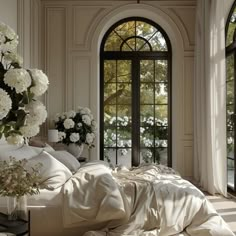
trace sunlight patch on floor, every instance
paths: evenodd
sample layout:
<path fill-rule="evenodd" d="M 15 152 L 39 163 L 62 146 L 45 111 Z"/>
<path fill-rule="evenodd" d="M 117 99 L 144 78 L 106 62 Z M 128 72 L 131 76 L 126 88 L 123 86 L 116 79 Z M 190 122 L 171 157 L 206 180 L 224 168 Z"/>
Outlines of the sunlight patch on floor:
<path fill-rule="evenodd" d="M 236 203 L 235 199 L 229 198 L 225 198 L 219 195 L 214 196 L 208 195 L 206 194 L 207 199 L 210 201 L 216 210 L 221 216 L 229 226 L 234 233 L 236 233 Z"/>

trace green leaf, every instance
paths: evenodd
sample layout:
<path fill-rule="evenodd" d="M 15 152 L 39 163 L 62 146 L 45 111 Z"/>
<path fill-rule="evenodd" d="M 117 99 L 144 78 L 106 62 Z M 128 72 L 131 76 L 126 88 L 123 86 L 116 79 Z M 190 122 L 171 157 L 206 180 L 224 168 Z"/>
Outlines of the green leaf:
<path fill-rule="evenodd" d="M 4 124 L 0 125 L 0 133 L 3 133 L 4 129 L 4 125 L 2 125 Z"/>
<path fill-rule="evenodd" d="M 24 125 L 26 116 L 26 112 L 23 110 L 18 110 L 17 113 L 17 115 L 16 128 L 19 128 Z"/>
<path fill-rule="evenodd" d="M 28 94 L 28 93 L 26 90 L 23 94 L 22 102 L 25 104 L 28 104 L 30 101 Z"/>
<path fill-rule="evenodd" d="M 11 130 L 12 126 L 10 126 L 6 125 L 4 128 L 4 132 L 3 130 L 4 134 L 6 134 Z"/>

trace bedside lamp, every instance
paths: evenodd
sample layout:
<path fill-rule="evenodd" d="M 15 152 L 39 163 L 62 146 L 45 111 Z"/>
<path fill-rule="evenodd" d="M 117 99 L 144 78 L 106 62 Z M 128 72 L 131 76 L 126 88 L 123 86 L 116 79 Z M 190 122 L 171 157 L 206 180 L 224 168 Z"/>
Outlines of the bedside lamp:
<path fill-rule="evenodd" d="M 48 132 L 48 142 L 54 143 L 58 142 L 58 130 L 56 129 L 49 129 Z"/>

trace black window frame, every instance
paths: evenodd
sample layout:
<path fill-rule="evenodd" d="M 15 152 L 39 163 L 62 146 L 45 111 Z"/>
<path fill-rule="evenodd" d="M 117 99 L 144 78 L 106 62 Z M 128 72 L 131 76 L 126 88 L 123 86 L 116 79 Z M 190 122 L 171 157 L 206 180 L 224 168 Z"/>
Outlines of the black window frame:
<path fill-rule="evenodd" d="M 166 32 L 158 24 L 153 21 L 143 17 L 129 17 L 121 20 L 112 25 L 105 34 L 102 40 L 100 48 L 100 159 L 104 161 L 104 60 L 120 60 L 118 59 L 126 60 L 131 60 L 136 65 L 131 66 L 136 68 L 132 72 L 132 76 L 136 77 L 140 70 L 139 66 L 140 60 L 146 60 L 144 59 L 153 60 L 159 60 L 163 59 L 167 60 L 168 64 L 167 78 L 168 84 L 168 154 L 167 165 L 172 168 L 172 50 L 170 40 Z M 106 41 L 110 33 L 118 26 L 129 21 L 142 21 L 151 25 L 155 27 L 162 34 L 165 39 L 167 46 L 168 51 L 104 51 Z M 138 166 L 140 163 L 140 152 L 139 154 L 140 146 L 140 142 L 139 138 L 140 134 L 140 122 L 133 122 L 132 131 L 132 140 L 134 136 L 135 137 L 132 141 L 132 166 Z M 132 120 L 140 119 L 140 114 L 139 107 L 140 109 L 139 94 L 139 82 L 132 86 Z M 138 105 L 133 103 L 133 101 L 138 102 Z M 136 98 L 133 97 L 134 94 Z M 139 116 L 137 117 L 137 113 Z"/>
<path fill-rule="evenodd" d="M 232 118 L 234 125 L 234 129 L 233 133 L 234 137 L 234 141 L 235 141 L 236 135 L 236 84 L 235 86 L 236 80 L 236 35 L 236 27 L 234 31 L 233 42 L 227 46 L 227 37 L 230 20 L 236 7 L 236 1 L 233 2 L 235 3 L 233 3 L 226 22 L 225 31 L 225 46 L 226 44 L 225 51 L 225 57 L 227 61 L 227 57 L 231 56 L 232 54 L 234 57 L 234 102 L 234 106 L 233 111 L 234 109 L 234 114 L 232 114 Z M 236 151 L 235 142 L 234 145 L 234 152 L 233 150 L 234 156 L 234 187 L 232 187 L 229 185 L 228 184 L 228 180 L 227 178 L 227 183 L 228 191 L 231 192 L 231 191 L 236 192 Z M 226 160 L 227 162 L 227 174 L 228 172 L 228 159 L 232 160 L 232 158 L 228 156 L 228 150 L 227 152 Z M 226 111 L 226 132 L 228 131 L 227 122 L 227 108 Z M 226 87 L 226 97 L 227 95 L 227 86 Z M 227 139 L 227 134 L 226 133 L 226 137 Z M 226 146 L 227 144 L 227 140 L 226 141 Z M 227 84 L 227 80 L 226 80 L 226 84 Z M 226 78 L 227 79 L 227 75 Z"/>

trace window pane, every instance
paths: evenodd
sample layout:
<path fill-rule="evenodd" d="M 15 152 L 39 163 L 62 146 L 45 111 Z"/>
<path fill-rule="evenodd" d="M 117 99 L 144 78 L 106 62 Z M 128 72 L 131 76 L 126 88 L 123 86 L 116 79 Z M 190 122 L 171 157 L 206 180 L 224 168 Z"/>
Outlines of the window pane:
<path fill-rule="evenodd" d="M 159 83 L 155 84 L 155 104 L 167 104 L 168 102 L 168 95 L 167 90 L 168 92 L 167 84 L 163 83 Z"/>
<path fill-rule="evenodd" d="M 117 146 L 120 147 L 130 147 L 132 146 L 131 137 L 131 127 L 118 127 L 117 130 Z"/>
<path fill-rule="evenodd" d="M 161 32 L 158 31 L 149 41 L 152 47 L 153 51 L 167 51 L 167 45 L 165 39 L 161 33 Z"/>
<path fill-rule="evenodd" d="M 226 74 L 226 80 L 229 81 L 234 79 L 234 54 L 230 54 L 232 55 L 227 56 L 226 61 L 226 71 L 227 69 Z"/>
<path fill-rule="evenodd" d="M 155 137 L 159 140 L 168 140 L 168 127 L 166 126 L 156 126 L 155 129 Z M 165 147 L 167 144 L 166 142 L 162 142 L 164 143 L 160 143 L 161 145 Z"/>
<path fill-rule="evenodd" d="M 154 104 L 154 84 L 152 83 L 141 83 L 140 88 L 140 102 L 141 106 L 143 104 Z"/>
<path fill-rule="evenodd" d="M 117 138 L 116 131 L 116 127 L 104 127 L 104 147 L 116 147 Z"/>
<path fill-rule="evenodd" d="M 133 51 L 133 49 L 128 43 L 124 43 L 122 46 L 121 50 L 124 51 Z"/>
<path fill-rule="evenodd" d="M 126 119 L 127 119 L 128 116 L 128 120 L 132 121 L 131 120 L 131 106 L 123 105 L 118 105 L 117 108 L 117 115 L 119 120 L 119 118 Z"/>
<path fill-rule="evenodd" d="M 144 148 L 140 149 L 140 161 L 146 163 L 156 163 L 160 164 L 167 165 L 168 156 L 167 149 L 168 148 L 158 148 L 151 147 L 147 148 Z"/>
<path fill-rule="evenodd" d="M 150 45 L 146 43 L 144 44 L 139 48 L 136 50 L 141 51 L 150 51 L 151 49 L 150 50 Z"/>
<path fill-rule="evenodd" d="M 120 51 L 120 46 L 123 41 L 122 38 L 121 38 L 113 31 L 108 37 L 105 44 L 104 51 Z"/>
<path fill-rule="evenodd" d="M 228 180 L 228 185 L 233 188 L 234 188 L 235 184 L 234 186 L 234 179 L 235 171 L 234 164 L 234 160 L 227 159 L 229 160 L 227 160 L 227 164 Z"/>
<path fill-rule="evenodd" d="M 137 21 L 136 24 L 136 35 L 144 38 L 148 40 L 157 32 L 157 29 L 151 25 L 145 22 L 139 21 Z"/>
<path fill-rule="evenodd" d="M 168 65 L 166 60 L 156 60 L 155 63 L 155 81 L 158 82 L 162 82 L 162 81 L 166 82 L 167 80 L 167 65 Z"/>
<path fill-rule="evenodd" d="M 104 161 L 106 161 L 110 163 L 115 166 L 117 164 L 116 161 L 116 149 L 112 148 L 104 148 Z"/>
<path fill-rule="evenodd" d="M 154 146 L 154 128 L 152 127 L 140 127 L 140 143 L 141 147 L 150 147 Z"/>
<path fill-rule="evenodd" d="M 140 78 L 141 82 L 154 82 L 154 61 L 152 60 L 141 60 L 140 63 Z"/>
<path fill-rule="evenodd" d="M 127 22 L 126 22 L 118 26 L 114 31 L 116 31 L 117 34 L 124 40 L 135 35 L 135 21 L 129 21 Z"/>
<path fill-rule="evenodd" d="M 131 155 L 132 157 L 132 152 L 130 148 L 126 148 L 124 149 L 118 149 L 117 153 L 118 155 L 118 165 L 123 165 L 129 168 L 132 166 L 132 160 Z"/>
<path fill-rule="evenodd" d="M 165 123 L 168 119 L 168 106 L 166 105 L 157 105 L 159 106 L 155 106 L 155 117 L 160 121 L 163 123 L 163 122 Z"/>
<path fill-rule="evenodd" d="M 136 38 L 131 38 L 127 40 L 126 40 L 123 46 L 122 47 L 122 51 L 136 51 L 136 46 L 135 48 L 136 44 Z"/>
<path fill-rule="evenodd" d="M 230 45 L 233 41 L 233 37 L 236 26 L 236 9 L 234 9 L 234 11 L 231 17 L 228 29 L 227 35 L 226 46 Z"/>
<path fill-rule="evenodd" d="M 147 123 L 148 118 L 152 117 L 153 119 L 154 115 L 154 106 L 152 105 L 141 105 L 140 108 L 140 121 L 142 126 L 145 125 L 146 121 Z"/>
<path fill-rule="evenodd" d="M 229 105 L 228 107 L 227 105 L 227 130 L 233 130 L 234 128 L 234 120 L 232 114 L 234 114 L 234 107 L 233 105 Z"/>
<path fill-rule="evenodd" d="M 234 80 L 230 81 L 228 81 L 227 84 L 227 104 L 233 104 L 234 100 Z"/>
<path fill-rule="evenodd" d="M 143 163 L 153 163 L 154 161 L 154 154 L 153 149 L 155 148 L 141 148 L 140 151 L 140 162 Z"/>
<path fill-rule="evenodd" d="M 114 105 L 106 105 L 104 108 L 104 120 L 105 124 L 115 125 L 116 123 L 116 106 Z"/>
<path fill-rule="evenodd" d="M 228 131 L 227 134 L 227 156 L 231 158 L 234 158 L 234 132 Z"/>
<path fill-rule="evenodd" d="M 118 83 L 117 86 L 117 103 L 120 104 L 131 104 L 131 84 L 127 83 Z"/>
<path fill-rule="evenodd" d="M 124 116 L 122 117 L 118 117 L 117 120 L 117 126 L 131 126 L 131 119 L 130 118 L 132 117 Z"/>
<path fill-rule="evenodd" d="M 112 104 L 116 104 L 117 93 L 116 88 L 116 83 L 105 83 L 104 86 L 104 105 Z"/>
<path fill-rule="evenodd" d="M 104 81 L 107 82 L 116 82 L 116 61 L 114 60 L 106 60 L 104 63 Z"/>
<path fill-rule="evenodd" d="M 131 82 L 131 61 L 129 60 L 118 60 L 117 63 L 117 81 L 120 82 Z"/>
<path fill-rule="evenodd" d="M 144 40 L 139 38 L 136 38 L 136 51 L 151 51 L 151 48 L 147 41 Z"/>
<path fill-rule="evenodd" d="M 168 161 L 168 157 L 167 148 L 156 148 L 156 156 L 155 154 L 156 158 L 156 162 L 163 165 L 167 165 Z"/>
<path fill-rule="evenodd" d="M 159 138 L 157 133 L 156 137 L 157 137 L 155 140 L 155 146 L 158 147 L 164 147 L 162 148 L 166 147 L 164 148 L 168 147 L 168 140 L 160 139 Z M 166 138 L 168 136 L 166 133 Z"/>

